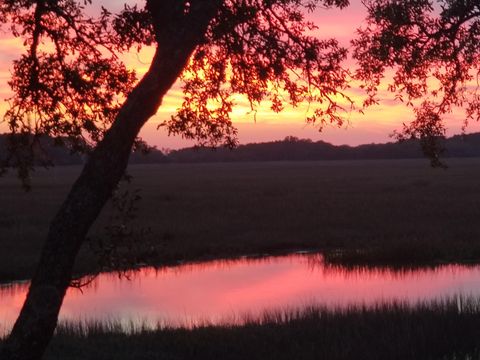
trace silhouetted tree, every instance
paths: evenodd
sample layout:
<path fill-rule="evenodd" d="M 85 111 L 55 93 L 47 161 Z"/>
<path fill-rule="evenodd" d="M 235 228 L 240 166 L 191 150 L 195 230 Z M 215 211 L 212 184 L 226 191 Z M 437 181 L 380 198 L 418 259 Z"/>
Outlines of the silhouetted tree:
<path fill-rule="evenodd" d="M 400 139 L 411 138 L 420 138 L 424 151 L 436 165 L 440 164 L 438 158 L 442 149 L 438 141 L 445 136 L 444 115 L 463 108 L 465 111 L 465 125 L 471 120 L 478 120 L 480 115 L 480 95 L 478 91 L 478 77 L 480 69 L 480 5 L 479 1 L 463 0 L 364 0 L 368 10 L 368 25 L 359 31 L 359 36 L 354 42 L 355 50 L 354 55 L 361 66 L 356 76 L 365 82 L 369 96 L 365 104 L 375 103 L 378 87 L 385 71 L 393 70 L 393 80 L 388 89 L 399 98 L 414 107 L 416 117 L 414 121 L 404 126 L 403 132 L 397 134 Z"/>
<path fill-rule="evenodd" d="M 121 179 L 141 127 L 155 114 L 165 94 L 179 78 L 182 82 L 184 101 L 177 113 L 163 124 L 171 133 L 194 139 L 203 144 L 233 146 L 236 142 L 236 131 L 230 120 L 234 94 L 244 94 L 254 110 L 262 100 L 268 100 L 273 111 L 281 111 L 285 103 L 311 102 L 314 109 L 307 120 L 320 126 L 329 122 L 341 125 L 342 120 L 337 113 L 340 107 L 336 100 L 346 86 L 347 72 L 340 66 L 347 52 L 333 40 L 320 40 L 309 35 L 316 26 L 305 19 L 305 13 L 320 7 L 348 6 L 347 0 L 147 0 L 144 7 L 126 5 L 121 13 L 114 15 L 103 8 L 99 17 L 88 16 L 90 0 L 1 0 L 0 5 L 0 22 L 25 43 L 26 51 L 14 64 L 10 85 L 14 94 L 5 117 L 11 132 L 10 152 L 17 160 L 20 176 L 27 185 L 32 162 L 29 150 L 35 138 L 44 135 L 65 137 L 80 151 L 88 151 L 88 161 L 52 222 L 24 306 L 0 354 L 2 360 L 40 358 L 53 334 L 64 295 L 70 283 L 74 261 L 89 229 Z M 156 47 L 149 69 L 139 82 L 117 55 L 146 45 Z"/>

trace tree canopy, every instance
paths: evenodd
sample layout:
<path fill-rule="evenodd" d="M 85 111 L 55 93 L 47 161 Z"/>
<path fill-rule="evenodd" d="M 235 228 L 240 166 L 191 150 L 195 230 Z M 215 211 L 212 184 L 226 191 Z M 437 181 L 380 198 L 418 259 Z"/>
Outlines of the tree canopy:
<path fill-rule="evenodd" d="M 171 26 L 173 32 L 198 27 L 202 37 L 180 75 L 184 100 L 176 114 L 163 123 L 171 134 L 178 134 L 204 145 L 235 145 L 237 133 L 229 115 L 235 105 L 235 96 L 245 96 L 253 111 L 262 101 L 269 100 L 272 111 L 280 112 L 286 103 L 293 105 L 308 101 L 313 106 L 306 121 L 322 126 L 326 123 L 342 124 L 340 95 L 350 102 L 343 90 L 347 87 L 348 71 L 341 66 L 348 52 L 333 39 L 319 39 L 309 34 L 317 26 L 306 19 L 306 14 L 320 7 L 346 7 L 348 0 L 295 0 L 163 1 L 159 3 L 148 1 L 144 7 L 126 5 L 120 13 L 113 14 L 103 7 L 99 16 L 91 16 L 89 8 L 91 1 L 58 0 L 20 1 L 4 0 L 0 5 L 0 22 L 24 42 L 27 51 L 14 63 L 12 79 L 9 83 L 14 93 L 5 119 L 12 134 L 12 155 L 20 166 L 21 174 L 25 179 L 32 162 L 31 146 L 37 137 L 27 138 L 27 134 L 46 135 L 69 139 L 68 145 L 75 151 L 88 151 L 98 143 L 112 123 L 125 100 L 138 82 L 135 72 L 122 63 L 120 54 L 147 46 L 157 46 L 161 49 L 170 33 L 162 31 Z M 204 12 L 207 6 L 215 13 L 211 18 Z M 200 30 L 203 21 L 208 21 L 205 31 Z"/>
<path fill-rule="evenodd" d="M 480 5 L 478 1 L 464 0 L 439 0 L 435 1 L 423 0 L 364 0 L 368 11 L 367 26 L 358 30 L 358 37 L 352 42 L 355 48 L 354 55 L 360 66 L 356 76 L 364 82 L 368 95 L 367 104 L 376 103 L 379 84 L 387 71 L 393 71 L 393 78 L 387 89 L 415 109 L 415 118 L 410 124 L 404 124 L 403 132 L 397 134 L 400 139 L 413 137 L 421 139 L 424 152 L 438 165 L 438 157 L 442 149 L 437 140 L 445 135 L 445 116 L 451 113 L 465 111 L 465 126 L 472 120 L 478 121 L 480 117 L 479 73 L 480 69 Z"/>

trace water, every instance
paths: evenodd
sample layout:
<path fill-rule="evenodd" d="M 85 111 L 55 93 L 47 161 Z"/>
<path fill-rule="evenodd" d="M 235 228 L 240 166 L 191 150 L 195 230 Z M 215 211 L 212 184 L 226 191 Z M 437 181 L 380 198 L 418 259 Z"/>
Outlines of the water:
<path fill-rule="evenodd" d="M 349 270 L 345 268 L 327 266 L 320 255 L 308 255 L 294 254 L 288 256 L 257 259 L 246 259 L 197 263 L 159 269 L 145 268 L 131 274 L 130 279 L 120 278 L 114 273 L 100 274 L 94 282 L 80 290 L 72 288 L 68 291 L 59 317 L 63 320 L 113 320 L 128 324 L 141 322 L 154 326 L 158 323 L 174 326 L 189 326 L 207 321 L 213 323 L 242 321 L 245 314 L 255 317 L 267 310 L 295 308 L 315 304 L 334 308 L 356 304 L 371 304 L 396 300 L 412 303 L 460 295 L 480 296 L 480 267 L 471 267 L 459 265 L 450 265 L 412 271 L 396 271 L 385 269 L 361 269 Z M 17 316 L 26 294 L 28 282 L 0 286 L 0 332 L 8 331 Z"/>

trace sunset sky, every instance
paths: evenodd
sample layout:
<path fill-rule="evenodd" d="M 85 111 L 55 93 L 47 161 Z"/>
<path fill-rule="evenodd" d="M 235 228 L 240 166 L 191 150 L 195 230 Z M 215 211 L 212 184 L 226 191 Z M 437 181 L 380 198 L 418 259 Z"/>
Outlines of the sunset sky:
<path fill-rule="evenodd" d="M 365 143 L 392 141 L 389 136 L 395 129 L 400 129 L 403 122 L 409 122 L 412 118 L 412 112 L 401 103 L 393 101 L 393 95 L 382 91 L 380 94 L 381 104 L 367 109 L 363 115 L 355 111 L 348 114 L 349 124 L 346 128 L 326 128 L 320 133 L 315 127 L 305 124 L 306 107 L 287 108 L 280 114 L 272 113 L 267 107 L 259 109 L 255 121 L 245 104 L 239 103 L 234 112 L 233 119 L 239 131 L 239 142 L 243 143 L 279 140 L 289 135 L 316 140 L 322 140 L 336 144 L 344 144 L 355 145 Z M 351 0 L 351 6 L 343 10 L 326 10 L 320 9 L 310 15 L 319 27 L 317 32 L 319 37 L 336 37 L 344 46 L 349 46 L 349 41 L 353 36 L 357 27 L 362 26 L 366 13 L 360 0 Z M 150 144 L 162 148 L 174 149 L 194 144 L 179 137 L 168 137 L 164 130 L 157 130 L 158 124 L 172 114 L 181 102 L 181 92 L 177 84 L 169 92 L 156 116 L 147 123 L 140 135 Z M 9 33 L 2 31 L 0 35 L 0 100 L 0 115 L 4 113 L 7 105 L 3 99 L 9 96 L 8 80 L 10 75 L 11 63 L 22 51 L 21 41 L 12 38 Z M 139 54 L 133 52 L 125 56 L 126 63 L 141 75 L 147 68 L 152 55 L 152 49 L 145 49 Z M 447 120 L 449 130 L 448 135 L 459 133 L 462 123 L 461 115 L 452 114 Z M 108 0 L 94 2 L 116 11 L 121 8 L 123 1 Z M 357 106 L 361 106 L 361 90 L 354 87 L 350 91 L 350 95 L 359 102 Z M 479 131 L 479 124 L 471 124 L 467 132 Z M 6 131 L 5 125 L 0 123 L 0 132 Z M 352 60 L 346 64 L 353 69 L 355 65 Z"/>

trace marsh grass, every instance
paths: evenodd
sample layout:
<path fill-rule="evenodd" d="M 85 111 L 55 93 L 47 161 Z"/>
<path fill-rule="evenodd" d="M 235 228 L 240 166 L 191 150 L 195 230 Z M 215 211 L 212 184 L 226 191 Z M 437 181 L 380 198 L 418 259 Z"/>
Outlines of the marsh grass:
<path fill-rule="evenodd" d="M 462 262 L 478 262 L 480 258 L 480 188 L 480 159 L 449 159 L 448 170 L 432 169 L 424 160 L 253 163 L 137 165 L 128 170 L 133 176 L 132 189 L 140 189 L 140 200 L 136 227 L 150 229 L 147 242 L 152 245 L 143 255 L 148 264 L 169 264 L 184 261 L 234 257 L 246 254 L 279 254 L 302 249 L 322 250 L 338 256 L 330 256 L 331 262 L 386 265 L 392 264 Z M 13 174 L 0 179 L 0 203 L 7 205 L 0 208 L 0 281 L 29 278 L 33 270 L 50 221 L 79 171 L 79 167 L 58 167 L 48 171 L 38 169 L 34 175 L 32 192 L 24 194 Z M 76 273 L 89 273 L 96 269 L 96 261 L 86 246 L 79 257 L 76 266 Z M 104 229 L 112 210 L 108 205 L 88 236 L 93 239 L 105 236 Z"/>
<path fill-rule="evenodd" d="M 373 246 L 370 248 L 366 247 L 358 249 L 340 249 L 328 250 L 323 253 L 326 264 L 348 267 L 374 267 L 405 268 L 425 267 L 438 265 L 444 262 L 454 263 L 457 262 L 467 264 L 470 257 L 456 258 L 448 256 L 447 251 L 448 245 L 443 248 L 436 248 L 434 244 L 430 244 L 424 241 L 411 239 L 400 243 L 393 243 L 388 246 Z M 479 260 L 474 258 L 470 262 L 475 263 Z"/>
<path fill-rule="evenodd" d="M 344 360 L 375 359 L 422 359 L 478 359 L 480 346 L 480 301 L 473 299 L 462 299 L 458 298 L 418 304 L 412 307 L 400 302 L 368 306 L 355 306 L 345 309 L 329 310 L 317 307 L 309 307 L 299 310 L 286 310 L 266 313 L 259 319 L 244 317 L 244 325 L 231 325 L 213 326 L 206 323 L 189 329 L 183 328 L 176 329 L 163 325 L 155 330 L 140 324 L 127 326 L 127 331 L 117 322 L 64 323 L 59 328 L 45 358 L 49 360 L 58 359 L 72 360 L 83 359 L 287 359 L 340 359 Z"/>

